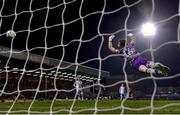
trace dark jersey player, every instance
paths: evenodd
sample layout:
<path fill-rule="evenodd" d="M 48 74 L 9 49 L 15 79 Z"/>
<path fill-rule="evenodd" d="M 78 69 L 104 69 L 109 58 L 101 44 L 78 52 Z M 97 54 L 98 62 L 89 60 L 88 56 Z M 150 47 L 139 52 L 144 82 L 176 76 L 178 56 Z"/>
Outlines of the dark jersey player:
<path fill-rule="evenodd" d="M 112 41 L 115 36 L 113 35 L 112 34 L 109 38 L 108 47 L 110 51 L 114 53 L 118 53 L 122 54 L 127 57 L 127 60 L 133 68 L 139 71 L 144 73 L 157 74 L 161 75 L 166 76 L 168 75 L 169 69 L 168 67 L 160 63 L 147 60 L 147 59 L 140 55 L 141 54 L 137 52 L 135 48 L 136 42 L 136 37 L 131 33 L 129 33 L 127 37 L 127 42 L 124 40 L 119 40 L 117 44 L 117 48 L 114 48 L 112 42 Z"/>

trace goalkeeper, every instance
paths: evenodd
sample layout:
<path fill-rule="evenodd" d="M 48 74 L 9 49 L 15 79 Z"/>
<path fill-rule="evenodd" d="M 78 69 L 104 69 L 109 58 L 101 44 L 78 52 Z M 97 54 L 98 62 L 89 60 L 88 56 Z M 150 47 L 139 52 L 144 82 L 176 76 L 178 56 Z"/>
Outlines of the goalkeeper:
<path fill-rule="evenodd" d="M 112 34 L 109 38 L 108 47 L 110 51 L 114 53 L 118 53 L 122 54 L 127 57 L 127 60 L 132 67 L 137 70 L 144 73 L 157 74 L 164 76 L 167 76 L 170 69 L 166 66 L 160 63 L 156 62 L 156 63 L 152 61 L 148 61 L 147 59 L 143 57 L 137 52 L 136 51 L 135 47 L 136 41 L 136 37 L 131 33 L 129 33 L 127 37 L 127 42 L 124 40 L 119 40 L 117 44 L 117 49 L 113 47 L 112 41 L 115 36 L 113 35 Z"/>

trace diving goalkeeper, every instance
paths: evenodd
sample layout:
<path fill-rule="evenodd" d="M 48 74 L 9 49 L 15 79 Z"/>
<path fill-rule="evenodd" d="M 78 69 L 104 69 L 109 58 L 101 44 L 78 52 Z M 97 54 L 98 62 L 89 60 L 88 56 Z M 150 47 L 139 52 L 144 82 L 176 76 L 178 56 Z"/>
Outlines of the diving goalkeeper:
<path fill-rule="evenodd" d="M 108 47 L 111 52 L 116 53 L 122 54 L 127 57 L 127 60 L 130 65 L 135 69 L 139 71 L 144 73 L 157 74 L 164 76 L 167 76 L 170 69 L 166 66 L 158 62 L 156 62 L 150 61 L 140 55 L 141 54 L 137 52 L 135 48 L 136 42 L 136 38 L 134 34 L 130 33 L 127 36 L 127 42 L 124 40 L 118 40 L 117 47 L 118 48 L 114 48 L 112 42 L 112 41 L 115 36 L 113 35 L 112 34 L 109 38 L 108 45 Z"/>

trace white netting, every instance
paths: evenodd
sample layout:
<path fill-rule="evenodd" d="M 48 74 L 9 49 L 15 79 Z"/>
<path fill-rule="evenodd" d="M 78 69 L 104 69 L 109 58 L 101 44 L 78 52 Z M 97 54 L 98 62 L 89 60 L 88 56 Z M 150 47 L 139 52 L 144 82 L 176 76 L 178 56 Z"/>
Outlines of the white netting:
<path fill-rule="evenodd" d="M 0 51 L 2 58 L 2 63 L 5 69 L 1 71 L 2 76 L 6 76 L 3 79 L 1 76 L 1 82 L 0 97 L 2 98 L 6 95 L 14 95 L 12 104 L 5 110 L 0 110 L 1 113 L 8 113 L 24 112 L 29 114 L 32 113 L 57 113 L 64 111 L 70 114 L 92 110 L 94 115 L 101 111 L 109 111 L 121 109 L 120 113 L 123 114 L 126 110 L 139 111 L 149 109 L 151 115 L 156 110 L 172 106 L 178 106 L 178 103 L 172 103 L 157 107 L 154 106 L 155 95 L 158 89 L 158 81 L 175 79 L 179 77 L 178 68 L 179 64 L 179 45 L 180 41 L 179 32 L 179 11 L 178 0 L 171 1 L 149 0 L 96 0 L 97 1 L 89 0 L 22 0 L 0 0 L 0 45 L 10 48 L 10 50 Z M 126 84 L 127 94 L 125 99 L 118 106 L 111 108 L 101 108 L 98 104 L 102 89 L 99 90 L 95 98 L 94 106 L 91 108 L 85 108 L 74 110 L 77 98 L 74 98 L 69 108 L 59 108 L 53 109 L 60 93 L 74 93 L 75 90 L 73 86 L 68 88 L 59 88 L 59 84 L 64 83 L 57 80 L 63 80 L 66 78 L 60 78 L 60 72 L 69 68 L 75 66 L 74 71 L 69 73 L 73 76 L 72 80 L 77 77 L 79 69 L 82 65 L 98 68 L 98 73 L 94 81 L 103 79 L 102 78 L 102 70 L 106 70 L 116 74 L 122 74 L 121 80 L 109 85 L 97 83 L 92 83 L 92 81 L 89 77 L 90 85 L 91 86 L 85 87 L 85 89 L 100 85 L 106 89 L 116 86 L 122 83 Z M 161 61 L 173 68 L 172 73 L 166 77 L 158 77 L 150 75 L 144 76 L 138 73 L 138 80 L 129 80 L 129 74 L 136 74 L 136 72 L 132 72 L 131 69 L 127 69 L 127 59 L 120 54 L 110 54 L 107 47 L 108 37 L 113 34 L 120 38 L 126 36 L 128 32 L 136 33 L 137 39 L 137 45 L 142 47 L 138 49 L 142 55 L 149 55 L 151 61 Z M 130 96 L 130 89 L 129 85 L 137 84 L 146 80 L 152 80 L 153 85 L 153 89 L 150 101 L 150 105 L 139 108 L 132 108 L 124 105 Z M 149 41 L 142 38 L 138 31 L 140 30 L 140 25 L 147 20 L 153 20 L 157 26 L 159 30 L 153 41 L 149 45 Z M 35 104 L 39 94 L 44 93 L 45 97 L 48 97 L 51 92 L 51 101 L 49 105 L 48 111 L 41 112 L 41 108 L 34 110 L 32 110 L 34 104 Z M 15 110 L 13 109 L 17 102 L 23 95 L 24 92 L 32 92 L 28 94 L 33 96 L 26 110 Z M 36 86 L 21 88 L 23 82 L 28 76 L 35 77 L 39 76 L 35 83 Z M 19 81 L 12 83 L 15 89 L 8 89 L 10 83 L 10 78 L 11 72 L 20 73 L 16 76 Z M 48 67 L 44 66 L 44 63 L 48 63 L 46 57 L 56 58 L 58 63 L 53 67 Z M 52 88 L 47 89 L 48 86 L 42 86 L 46 79 L 53 74 L 47 72 L 54 70 L 54 76 L 50 81 Z M 9 30 L 14 30 L 16 33 L 16 38 L 12 39 L 7 39 L 5 34 Z M 38 54 L 42 56 L 42 60 L 38 60 L 39 58 L 33 59 L 30 53 Z M 68 61 L 72 63 L 68 66 L 62 66 L 63 61 Z M 38 63 L 32 65 L 33 61 Z M 15 58 L 22 60 L 18 61 L 13 58 Z M 18 68 L 11 68 L 12 65 Z M 64 72 L 61 75 L 69 74 Z M 78 96 L 73 94 L 73 98 Z M 173 65 L 177 64 L 177 68 Z M 18 48 L 18 51 L 13 50 Z M 27 53 L 24 58 L 24 53 Z M 115 37 L 115 43 L 117 40 Z M 41 87 L 47 87 L 44 89 Z M 114 59 L 114 61 L 109 59 Z"/>

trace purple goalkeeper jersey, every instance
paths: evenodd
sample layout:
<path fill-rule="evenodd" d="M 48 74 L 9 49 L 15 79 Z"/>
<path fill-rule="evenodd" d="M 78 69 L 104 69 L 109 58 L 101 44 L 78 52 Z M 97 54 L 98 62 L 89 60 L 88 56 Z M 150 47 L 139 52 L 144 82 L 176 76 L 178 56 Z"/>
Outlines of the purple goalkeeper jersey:
<path fill-rule="evenodd" d="M 128 44 L 126 47 L 126 48 L 121 49 L 121 53 L 122 53 L 128 56 L 127 60 L 128 58 L 128 62 L 130 62 L 130 66 L 131 65 L 136 69 L 138 70 L 141 65 L 145 65 L 146 66 L 148 62 L 149 61 L 145 58 L 137 54 L 136 49 L 135 51 L 135 46 L 131 44 Z"/>
<path fill-rule="evenodd" d="M 125 47 L 127 48 L 122 48 L 120 52 L 120 53 L 124 54 L 128 56 L 128 61 L 129 61 L 136 57 L 136 53 L 135 46 L 133 45 L 129 44 Z"/>

